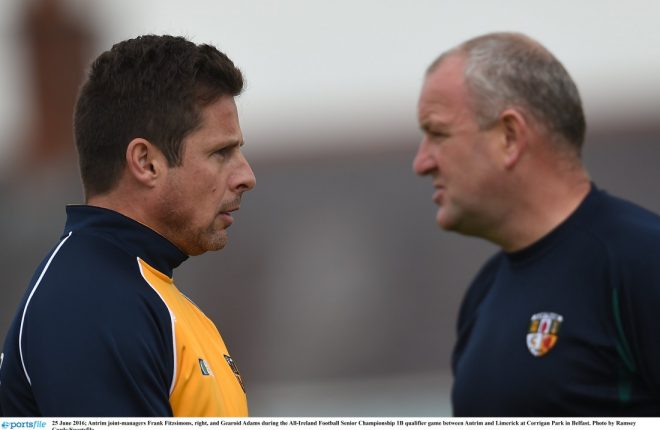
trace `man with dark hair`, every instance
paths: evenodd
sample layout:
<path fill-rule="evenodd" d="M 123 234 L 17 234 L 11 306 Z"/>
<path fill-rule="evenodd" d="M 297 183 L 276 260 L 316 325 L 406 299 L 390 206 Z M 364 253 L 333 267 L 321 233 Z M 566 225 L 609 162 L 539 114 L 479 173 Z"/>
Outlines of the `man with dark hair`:
<path fill-rule="evenodd" d="M 255 186 L 255 177 L 241 150 L 243 140 L 234 99 L 243 89 L 242 75 L 229 58 L 210 45 L 197 45 L 180 37 L 144 36 L 118 43 L 94 61 L 86 83 L 81 88 L 75 111 L 75 137 L 87 205 L 67 206 L 67 221 L 62 238 L 36 270 L 5 341 L 0 372 L 0 411 L 10 416 L 246 416 L 247 402 L 240 374 L 214 324 L 174 286 L 173 269 L 190 256 L 225 247 L 228 227 L 233 223 L 232 212 L 239 209 L 242 194 Z"/>
<path fill-rule="evenodd" d="M 432 176 L 438 223 L 444 229 L 487 239 L 502 249 L 486 263 L 468 289 L 459 314 L 457 339 L 452 360 L 454 379 L 452 401 L 456 416 L 627 416 L 660 415 L 660 343 L 657 339 L 659 325 L 655 317 L 660 301 L 660 217 L 633 204 L 607 194 L 592 183 L 580 159 L 586 125 L 577 88 L 560 62 L 537 42 L 521 34 L 497 33 L 474 38 L 441 55 L 428 69 L 418 105 L 418 118 L 424 135 L 412 166 L 417 174 Z"/>

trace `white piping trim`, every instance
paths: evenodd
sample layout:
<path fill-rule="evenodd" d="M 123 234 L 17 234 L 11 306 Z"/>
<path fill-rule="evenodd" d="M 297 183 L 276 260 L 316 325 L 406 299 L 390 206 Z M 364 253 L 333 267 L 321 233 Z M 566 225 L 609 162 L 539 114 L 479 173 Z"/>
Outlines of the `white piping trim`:
<path fill-rule="evenodd" d="M 177 354 L 176 345 L 175 322 L 175 317 L 172 311 L 165 300 L 158 291 L 147 279 L 143 271 L 142 266 L 140 263 L 140 259 L 141 258 L 137 257 L 138 266 L 141 274 L 146 283 L 150 286 L 163 302 L 169 312 L 171 321 L 172 337 L 173 359 L 174 357 L 173 366 L 173 375 L 170 388 L 169 395 L 171 396 L 173 391 L 176 380 L 177 374 Z"/>
<path fill-rule="evenodd" d="M 59 250 L 66 241 L 72 234 L 72 230 L 59 244 L 53 252 L 47 262 L 39 277 L 34 286 L 27 300 L 23 312 L 19 332 L 19 352 L 21 360 L 22 367 L 29 384 L 31 385 L 31 380 L 27 371 L 23 355 L 22 344 L 22 338 L 24 322 L 28 307 L 30 302 L 52 261 L 55 256 Z"/>

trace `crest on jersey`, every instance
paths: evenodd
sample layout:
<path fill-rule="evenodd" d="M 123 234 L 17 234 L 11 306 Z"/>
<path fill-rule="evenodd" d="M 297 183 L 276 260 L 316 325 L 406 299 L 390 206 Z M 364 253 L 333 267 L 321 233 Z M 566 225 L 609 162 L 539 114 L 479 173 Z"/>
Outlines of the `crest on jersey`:
<path fill-rule="evenodd" d="M 532 315 L 530 322 L 527 337 L 527 346 L 532 355 L 539 357 L 543 356 L 549 352 L 556 344 L 558 340 L 558 335 L 563 319 L 561 315 L 550 312 L 543 312 Z"/>
<path fill-rule="evenodd" d="M 235 376 L 240 385 L 244 392 L 245 392 L 245 388 L 240 373 L 236 364 L 233 359 L 229 356 L 228 355 L 224 355 L 224 357 Z"/>

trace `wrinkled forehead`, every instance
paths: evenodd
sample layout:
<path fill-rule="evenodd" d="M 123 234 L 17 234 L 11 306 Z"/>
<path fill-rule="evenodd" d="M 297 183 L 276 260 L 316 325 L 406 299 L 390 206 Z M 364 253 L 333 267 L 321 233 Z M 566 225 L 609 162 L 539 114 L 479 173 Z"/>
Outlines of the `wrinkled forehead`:
<path fill-rule="evenodd" d="M 423 83 L 418 102 L 418 113 L 420 120 L 439 108 L 455 110 L 463 110 L 467 105 L 467 92 L 464 75 L 465 60 L 459 55 L 450 55 L 438 64 L 427 74 Z"/>
<path fill-rule="evenodd" d="M 459 87 L 464 85 L 465 77 L 465 69 L 467 61 L 464 55 L 460 53 L 452 53 L 452 54 L 440 57 L 440 60 L 433 64 L 426 73 L 424 81 L 424 88 L 432 88 L 447 86 Z"/>

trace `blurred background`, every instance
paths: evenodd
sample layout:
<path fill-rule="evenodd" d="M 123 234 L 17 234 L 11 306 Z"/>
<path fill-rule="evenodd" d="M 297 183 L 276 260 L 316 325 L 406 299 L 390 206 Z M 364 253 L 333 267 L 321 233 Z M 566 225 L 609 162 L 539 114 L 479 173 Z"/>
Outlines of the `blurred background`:
<path fill-rule="evenodd" d="M 197 43 L 212 43 L 229 55 L 245 74 L 248 88 L 238 101 L 248 157 L 257 177 L 257 187 L 245 197 L 225 250 L 191 259 L 175 272 L 175 283 L 216 322 L 246 382 L 252 416 L 449 416 L 451 377 L 449 365 L 457 310 L 468 282 L 495 248 L 482 241 L 442 232 L 435 226 L 431 183 L 412 174 L 411 163 L 421 136 L 414 115 L 425 68 L 441 52 L 470 37 L 492 31 L 522 31 L 544 43 L 564 63 L 581 90 L 590 128 L 584 157 L 597 185 L 660 213 L 660 1 L 560 0 L 533 3 L 522 0 L 483 1 L 301 0 L 263 1 L 4 0 L 0 5 L 0 259 L 4 279 L 0 296 L 0 339 L 4 335 L 34 269 L 62 233 L 65 204 L 83 202 L 71 131 L 72 106 L 89 61 L 118 41 L 146 33 L 183 35 Z"/>

